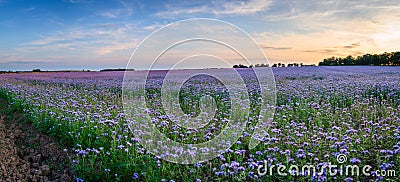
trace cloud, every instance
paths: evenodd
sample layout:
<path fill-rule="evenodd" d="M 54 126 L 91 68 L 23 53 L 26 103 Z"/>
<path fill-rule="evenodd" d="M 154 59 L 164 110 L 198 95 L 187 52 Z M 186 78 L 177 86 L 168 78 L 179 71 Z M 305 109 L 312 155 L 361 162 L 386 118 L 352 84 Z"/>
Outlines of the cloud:
<path fill-rule="evenodd" d="M 109 54 L 117 51 L 126 50 L 132 50 L 139 41 L 135 36 L 133 25 L 127 24 L 120 24 L 114 23 L 112 24 L 98 24 L 70 29 L 45 35 L 39 35 L 39 39 L 26 43 L 18 49 L 19 52 L 30 53 L 40 52 L 42 51 L 58 53 L 63 53 L 67 50 L 71 50 L 75 52 L 84 52 L 88 54 L 97 55 Z"/>
<path fill-rule="evenodd" d="M 235 1 L 229 2 L 222 4 L 223 7 L 225 7 L 221 10 L 214 10 L 213 12 L 216 14 L 252 14 L 258 12 L 265 11 L 272 3 L 272 1 L 268 0 L 251 0 L 247 2 L 242 1 L 240 2 Z"/>
<path fill-rule="evenodd" d="M 53 33 L 45 35 L 39 35 L 40 39 L 29 42 L 28 44 L 33 45 L 46 45 L 56 43 L 63 43 L 72 41 L 77 42 L 81 41 L 84 42 L 90 42 L 91 40 L 102 39 L 108 39 L 112 38 L 116 40 L 122 38 L 128 34 L 128 31 L 132 30 L 132 26 L 129 24 L 115 24 L 112 26 L 108 26 L 86 27 L 87 26 L 81 27 L 73 28 L 66 30 Z"/>
<path fill-rule="evenodd" d="M 93 1 L 93 0 L 65 0 L 63 1 L 67 2 L 75 4 L 88 3 L 94 2 Z"/>
<path fill-rule="evenodd" d="M 338 46 L 335 48 L 337 48 L 352 49 L 360 46 L 360 42 L 356 42 L 349 45 L 343 46 Z"/>
<path fill-rule="evenodd" d="M 287 33 L 283 34 L 267 32 L 256 34 L 255 37 L 262 45 L 266 45 L 268 42 L 268 46 L 263 46 L 266 56 L 273 58 L 279 62 L 291 62 L 295 61 L 302 62 L 309 64 L 312 64 L 322 60 L 327 57 L 335 56 L 360 55 L 360 53 L 372 51 L 378 51 L 376 50 L 371 50 L 374 48 L 372 39 L 366 35 L 361 34 L 339 33 L 334 30 L 330 31 L 325 31 L 303 34 L 305 33 Z M 346 46 L 350 46 L 353 48 L 344 48 Z M 344 44 L 345 46 L 338 46 L 336 45 Z M 278 49 L 281 48 L 290 48 L 292 49 Z"/>
<path fill-rule="evenodd" d="M 282 1 L 274 4 L 271 8 L 273 11 L 265 14 L 263 19 L 267 22 L 274 23 L 284 24 L 285 29 L 295 32 L 300 32 L 305 33 L 325 31 L 327 30 L 356 31 L 363 32 L 372 30 L 370 28 L 379 23 L 384 23 L 381 21 L 385 21 L 389 20 L 381 16 L 389 16 L 393 17 L 399 14 L 400 6 L 394 4 L 396 3 L 377 3 L 373 0 L 361 1 L 352 1 L 338 0 L 336 1 L 307 1 L 307 3 L 300 1 Z M 357 23 L 362 23 L 362 25 L 358 25 Z"/>
<path fill-rule="evenodd" d="M 304 50 L 303 52 L 313 53 L 317 53 L 330 54 L 337 52 L 337 50 L 329 49 L 316 49 L 314 50 Z"/>
<path fill-rule="evenodd" d="M 2 55 L 0 57 L 0 61 L 3 63 L 8 62 L 12 62 L 21 60 L 24 56 L 20 54 L 12 53 L 14 52 L 8 53 L 2 52 Z"/>
<path fill-rule="evenodd" d="M 27 12 L 33 11 L 37 8 L 33 6 L 25 9 L 24 10 L 25 14 Z M 1 1 L 0 3 L 1 5 Z"/>
<path fill-rule="evenodd" d="M 289 50 L 293 48 L 291 47 L 281 47 L 267 46 L 260 46 L 265 49 L 281 50 Z"/>
<path fill-rule="evenodd" d="M 48 35 L 39 35 L 40 38 L 36 40 L 26 43 L 26 45 L 37 46 L 53 45 L 57 44 L 61 44 L 64 42 L 68 42 L 72 41 L 77 40 L 80 38 L 84 38 L 86 36 L 81 32 L 74 32 L 68 33 L 61 32 L 57 33 Z"/>
<path fill-rule="evenodd" d="M 154 23 L 156 24 L 150 25 L 143 27 L 143 30 L 152 31 L 153 31 L 166 25 L 167 24 Z"/>
<path fill-rule="evenodd" d="M 175 7 L 173 8 L 169 6 L 167 6 L 168 11 L 165 11 L 159 12 L 155 15 L 161 18 L 169 17 L 173 17 L 178 16 L 184 14 L 189 14 L 202 13 L 206 13 L 208 8 L 207 6 L 203 6 L 190 8 L 177 8 Z"/>
<path fill-rule="evenodd" d="M 356 56 L 367 53 L 377 53 L 397 51 L 399 50 L 398 42 L 400 41 L 400 29 L 400 7 L 397 2 L 393 1 L 386 2 L 373 0 L 361 1 L 351 1 L 339 0 L 337 1 L 307 1 L 307 3 L 300 1 L 282 1 L 274 3 L 268 12 L 263 17 L 266 27 L 262 32 L 258 32 L 253 34 L 258 41 L 262 44 L 267 45 L 271 48 L 265 50 L 268 57 L 272 57 L 283 60 L 301 60 L 307 63 L 315 63 L 329 56 L 344 56 L 351 55 Z M 278 49 L 272 48 L 292 47 L 292 49 L 284 49 L 284 53 Z M 274 25 L 273 29 L 268 25 Z"/>
<path fill-rule="evenodd" d="M 50 19 L 49 17 L 49 21 L 48 19 L 49 23 L 57 25 L 61 27 L 65 27 L 65 25 L 62 21 L 57 19 L 58 18 L 51 17 Z"/>
<path fill-rule="evenodd" d="M 134 39 L 130 41 L 114 43 L 110 45 L 101 47 L 96 50 L 96 53 L 99 54 L 107 54 L 118 51 L 125 50 L 133 50 L 133 48 L 140 42 L 136 39 Z"/>
<path fill-rule="evenodd" d="M 182 15 L 201 14 L 227 15 L 248 15 L 267 10 L 272 4 L 272 0 L 250 0 L 248 1 L 211 1 L 210 3 L 201 5 L 193 6 L 189 6 L 171 5 L 166 5 L 166 10 L 156 13 L 156 17 L 157 16 L 161 18 L 170 17 L 174 17 Z"/>
<path fill-rule="evenodd" d="M 88 6 L 81 4 L 96 2 L 92 0 L 63 0 L 72 7 L 78 6 L 84 11 L 81 17 L 61 17 L 65 14 L 56 14 L 49 18 L 44 19 L 51 27 L 44 26 L 41 34 L 30 38 L 28 33 L 24 34 L 30 42 L 13 44 L 20 44 L 6 51 L 4 55 L 15 50 L 15 55 L 9 59 L 0 59 L 5 62 L 20 61 L 40 60 L 48 61 L 40 57 L 63 59 L 68 65 L 71 58 L 76 60 L 77 65 L 84 60 L 88 61 L 99 58 L 103 60 L 117 60 L 130 53 L 141 38 L 175 19 L 180 19 L 194 17 L 206 17 L 226 20 L 237 25 L 250 33 L 261 45 L 267 56 L 276 60 L 299 61 L 307 63 L 315 63 L 328 56 L 355 55 L 370 53 L 389 52 L 399 50 L 400 34 L 400 7 L 397 0 L 380 1 L 374 0 L 357 1 L 339 0 L 320 1 L 316 0 L 303 1 L 241 0 L 230 1 L 226 0 L 216 1 L 171 1 L 175 4 L 168 4 L 160 3 L 151 7 L 140 7 L 140 3 L 124 0 L 116 0 L 106 6 L 93 3 Z M 0 22 L 0 26 L 18 28 L 19 25 L 17 19 L 12 19 Z M 221 33 L 222 36 L 225 31 L 214 27 L 198 27 L 211 34 Z M 128 18 L 138 18 L 137 24 L 124 23 Z M 135 17 L 135 7 L 144 15 Z M 33 7 L 26 6 L 27 10 L 38 13 Z M 0 6 L 6 1 L 0 0 Z M 24 54 L 25 58 L 17 57 Z M 36 56 L 29 60 L 30 55 Z M 144 3 L 146 6 L 152 4 Z"/>
<path fill-rule="evenodd" d="M 93 27 L 106 28 L 113 28 L 118 27 L 118 25 L 114 23 L 98 23 L 93 25 L 95 26 Z"/>
<path fill-rule="evenodd" d="M 6 62 L 3 64 L 48 64 L 53 62 L 49 62 L 35 61 L 14 61 L 10 62 Z"/>
<path fill-rule="evenodd" d="M 121 14 L 122 10 L 121 9 L 117 9 L 119 10 L 108 11 L 100 13 L 101 16 L 109 18 L 116 18 Z"/>
<path fill-rule="evenodd" d="M 118 0 L 118 2 L 122 7 L 122 8 L 110 10 L 105 11 L 100 13 L 101 16 L 109 18 L 117 18 L 123 15 L 124 16 L 131 16 L 134 12 L 132 8 L 125 2 L 121 0 Z"/>

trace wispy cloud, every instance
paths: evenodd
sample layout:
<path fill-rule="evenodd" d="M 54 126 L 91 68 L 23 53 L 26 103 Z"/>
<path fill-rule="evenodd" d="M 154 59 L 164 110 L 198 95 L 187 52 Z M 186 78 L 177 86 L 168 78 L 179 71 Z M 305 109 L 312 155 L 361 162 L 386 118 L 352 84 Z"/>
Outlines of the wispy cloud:
<path fill-rule="evenodd" d="M 5 64 L 48 64 L 53 62 L 49 62 L 35 61 L 14 61 L 10 62 L 3 63 Z"/>
<path fill-rule="evenodd" d="M 33 52 L 45 49 L 47 52 L 52 50 L 57 51 L 68 49 L 71 50 L 77 50 L 82 51 L 93 54 L 108 54 L 112 53 L 116 51 L 125 50 L 132 50 L 137 43 L 138 43 L 138 39 L 134 35 L 133 30 L 134 32 L 133 26 L 129 24 L 96 24 L 95 26 L 85 27 L 80 27 L 50 34 L 46 35 L 39 35 L 39 39 L 26 43 L 24 47 L 23 47 L 18 50 L 25 52 Z"/>
<path fill-rule="evenodd" d="M 65 27 L 65 24 L 60 20 L 56 18 L 53 17 L 48 20 L 49 22 L 49 23 L 57 25 L 61 27 Z"/>
<path fill-rule="evenodd" d="M 165 10 L 155 14 L 159 17 L 175 17 L 181 15 L 189 15 L 205 13 L 205 14 L 224 15 L 248 15 L 267 10 L 272 4 L 272 0 L 252 0 L 248 1 L 211 1 L 211 3 L 194 6 L 188 7 L 176 5 L 167 5 Z"/>
<path fill-rule="evenodd" d="M 31 6 L 31 7 L 24 9 L 24 12 L 29 12 L 34 10 L 37 8 L 35 6 Z M 1 5 L 1 1 L 0 3 Z"/>
<path fill-rule="evenodd" d="M 118 0 L 117 2 L 122 6 L 121 8 L 109 10 L 105 11 L 100 13 L 101 16 L 109 18 L 117 18 L 123 15 L 124 16 L 131 16 L 134 12 L 131 6 L 126 3 L 126 2 L 122 0 Z"/>
<path fill-rule="evenodd" d="M 116 51 L 127 50 L 133 50 L 133 48 L 140 42 L 136 39 L 131 39 L 133 40 L 126 40 L 126 42 L 119 42 L 113 43 L 110 45 L 101 47 L 96 50 L 96 53 L 99 54 L 108 54 Z"/>
<path fill-rule="evenodd" d="M 102 27 L 107 28 L 114 28 L 118 27 L 118 24 L 114 23 L 97 23 L 93 25 L 95 26 L 93 27 L 97 27 L 104 28 Z"/>
<path fill-rule="evenodd" d="M 291 47 L 281 47 L 267 46 L 260 46 L 265 49 L 281 50 L 289 50 L 293 48 Z"/>
<path fill-rule="evenodd" d="M 352 49 L 360 46 L 360 42 L 356 42 L 349 45 L 343 46 L 338 46 L 335 48 L 337 48 Z"/>
<path fill-rule="evenodd" d="M 265 11 L 272 3 L 272 1 L 270 0 L 251 0 L 247 2 L 241 1 L 242 2 L 235 1 L 223 3 L 221 4 L 224 8 L 220 10 L 217 10 L 219 9 L 212 11 L 216 14 L 252 14 L 258 12 Z"/>
<path fill-rule="evenodd" d="M 3 63 L 18 61 L 22 60 L 20 59 L 23 58 L 23 55 L 18 54 L 14 53 L 6 53 L 2 52 L 2 55 L 0 57 L 0 61 Z"/>
<path fill-rule="evenodd" d="M 145 26 L 144 25 L 143 30 L 149 31 L 153 31 L 166 25 L 167 24 L 165 24 L 156 23 L 151 25 Z"/>
<path fill-rule="evenodd" d="M 94 1 L 92 0 L 63 0 L 66 2 L 78 4 L 79 3 L 90 3 Z"/>
<path fill-rule="evenodd" d="M 315 49 L 313 50 L 304 50 L 303 52 L 312 53 L 316 53 L 331 54 L 337 52 L 337 50 L 329 49 Z"/>

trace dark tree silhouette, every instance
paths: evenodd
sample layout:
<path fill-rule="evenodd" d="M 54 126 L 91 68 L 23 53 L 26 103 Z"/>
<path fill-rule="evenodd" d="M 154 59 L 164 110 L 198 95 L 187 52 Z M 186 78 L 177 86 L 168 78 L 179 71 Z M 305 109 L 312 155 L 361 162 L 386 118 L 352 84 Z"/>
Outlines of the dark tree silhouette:
<path fill-rule="evenodd" d="M 247 68 L 249 67 L 241 64 L 238 65 L 234 65 L 233 68 Z"/>
<path fill-rule="evenodd" d="M 395 52 L 387 53 L 389 52 L 385 52 L 382 54 L 367 54 L 360 56 L 354 57 L 350 55 L 344 58 L 336 57 L 325 58 L 322 62 L 319 62 L 319 66 L 334 66 L 361 65 L 382 66 L 400 66 L 400 52 Z"/>
<path fill-rule="evenodd" d="M 263 64 L 256 64 L 253 66 L 254 65 L 246 66 L 241 64 L 235 65 L 234 64 L 233 68 L 246 68 L 261 67 L 269 67 L 269 65 L 267 64 L 261 63 Z"/>

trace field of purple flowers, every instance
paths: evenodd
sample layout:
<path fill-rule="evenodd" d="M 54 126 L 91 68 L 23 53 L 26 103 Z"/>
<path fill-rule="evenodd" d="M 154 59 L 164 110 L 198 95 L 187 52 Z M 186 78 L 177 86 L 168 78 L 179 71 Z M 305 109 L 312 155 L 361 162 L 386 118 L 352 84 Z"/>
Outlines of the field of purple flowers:
<path fill-rule="evenodd" d="M 344 164 L 361 166 L 370 165 L 373 170 L 389 170 L 400 171 L 400 67 L 351 67 L 306 67 L 274 68 L 277 92 L 277 99 L 275 117 L 269 129 L 269 135 L 261 139 L 261 144 L 254 149 L 248 151 L 248 143 L 256 121 L 255 117 L 251 117 L 248 125 L 239 140 L 222 155 L 210 161 L 191 165 L 174 164 L 160 159 L 148 153 L 130 131 L 122 106 L 122 90 L 123 72 L 89 72 L 8 74 L 0 75 L 1 95 L 7 97 L 10 103 L 24 112 L 37 128 L 59 140 L 62 145 L 75 154 L 70 159 L 77 178 L 87 181 L 103 180 L 108 181 L 236 181 L 258 180 L 328 181 L 338 179 L 350 181 L 381 180 L 391 180 L 395 181 L 398 177 L 380 175 L 372 171 L 370 176 L 356 175 L 331 175 L 323 168 L 330 163 L 337 163 L 336 157 L 342 153 L 348 159 Z M 153 123 L 165 134 L 177 141 L 185 143 L 206 141 L 214 137 L 223 126 L 224 117 L 229 114 L 229 93 L 223 92 L 217 105 L 219 110 L 214 119 L 203 131 L 186 131 L 179 128 L 160 112 L 156 112 Z M 264 165 L 265 160 L 270 165 L 315 165 L 318 174 L 308 175 L 303 171 L 289 171 L 296 174 L 281 176 L 277 174 L 260 176 L 257 171 L 258 165 Z M 191 96 L 197 89 L 187 88 L 182 94 L 183 109 L 195 113 L 198 98 Z M 251 97 L 252 107 L 250 114 L 257 111 L 257 97 Z M 157 88 L 149 87 L 150 98 L 158 96 Z M 158 104 L 148 104 L 149 109 L 157 110 Z M 204 84 L 208 82 L 194 82 L 187 85 Z M 222 87 L 219 83 L 207 86 Z"/>

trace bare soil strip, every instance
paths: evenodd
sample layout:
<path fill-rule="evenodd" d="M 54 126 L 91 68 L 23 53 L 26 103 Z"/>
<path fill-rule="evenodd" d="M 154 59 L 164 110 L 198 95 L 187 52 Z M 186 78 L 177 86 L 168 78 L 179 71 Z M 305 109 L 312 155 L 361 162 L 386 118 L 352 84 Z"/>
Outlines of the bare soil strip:
<path fill-rule="evenodd" d="M 15 111 L 11 114 L 5 114 L 2 112 L 10 108 L 4 99 L 0 99 L 0 181 L 72 181 L 73 177 L 70 167 L 70 163 L 67 152 L 64 152 L 62 148 L 50 137 L 39 133 L 37 129 L 29 123 L 20 121 L 26 121 L 25 117 L 20 113 Z"/>

